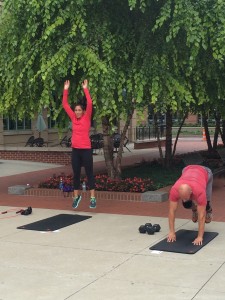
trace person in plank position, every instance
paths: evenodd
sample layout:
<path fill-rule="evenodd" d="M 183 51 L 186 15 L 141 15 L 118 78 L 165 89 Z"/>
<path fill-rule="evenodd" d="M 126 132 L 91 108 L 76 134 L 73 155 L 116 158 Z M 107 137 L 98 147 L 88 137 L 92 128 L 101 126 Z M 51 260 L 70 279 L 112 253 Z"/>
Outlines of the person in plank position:
<path fill-rule="evenodd" d="M 205 223 L 210 223 L 212 219 L 212 211 L 211 202 L 212 192 L 213 176 L 212 171 L 208 168 L 203 166 L 197 165 L 189 165 L 182 170 L 182 175 L 175 183 L 172 187 L 169 194 L 169 233 L 167 239 L 168 242 L 176 242 L 175 225 L 175 215 L 178 205 L 178 203 L 181 199 L 184 208 L 192 210 L 192 220 L 195 224 L 198 220 L 198 234 L 193 243 L 195 245 L 202 245 L 204 232 L 205 228 Z"/>

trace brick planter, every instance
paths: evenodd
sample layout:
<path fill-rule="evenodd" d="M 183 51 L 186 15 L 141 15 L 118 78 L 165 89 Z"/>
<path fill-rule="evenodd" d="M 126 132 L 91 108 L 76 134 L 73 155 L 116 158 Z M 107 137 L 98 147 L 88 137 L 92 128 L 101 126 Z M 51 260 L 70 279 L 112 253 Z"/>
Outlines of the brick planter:
<path fill-rule="evenodd" d="M 107 200 L 128 201 L 142 201 L 141 197 L 143 193 L 137 193 L 117 192 L 99 191 L 95 191 L 95 195 L 97 199 L 102 200 Z M 62 191 L 54 189 L 53 189 L 32 188 L 25 191 L 24 195 L 29 196 L 50 197 L 58 197 L 62 198 L 67 197 L 72 197 L 72 193 L 63 193 Z M 84 199 L 89 199 L 90 197 L 90 192 L 86 191 L 88 192 L 81 192 L 83 200 Z"/>
<path fill-rule="evenodd" d="M 137 202 L 143 201 L 144 202 L 163 202 L 167 200 L 168 198 L 168 192 L 162 191 L 155 191 L 143 193 L 118 192 L 100 191 L 95 191 L 95 195 L 98 200 L 122 201 Z M 63 193 L 62 191 L 55 189 L 32 188 L 25 190 L 24 195 L 28 196 L 51 197 L 58 197 L 62 198 L 67 197 L 72 197 L 72 193 Z M 91 198 L 90 197 L 90 192 L 86 191 L 88 192 L 81 192 L 82 196 L 82 198 L 86 200 Z"/>

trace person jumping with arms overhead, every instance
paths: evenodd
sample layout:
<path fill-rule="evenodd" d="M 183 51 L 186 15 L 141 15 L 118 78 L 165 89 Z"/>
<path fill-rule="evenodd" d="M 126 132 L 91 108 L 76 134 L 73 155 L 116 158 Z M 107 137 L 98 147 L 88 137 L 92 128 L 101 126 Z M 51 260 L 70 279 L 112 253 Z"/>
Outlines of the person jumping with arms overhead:
<path fill-rule="evenodd" d="M 91 196 L 90 201 L 90 208 L 96 208 L 95 187 L 95 183 L 93 171 L 93 160 L 90 137 L 89 138 L 89 133 L 91 125 L 91 121 L 93 106 L 91 97 L 89 93 L 88 86 L 88 82 L 86 79 L 82 84 L 83 89 L 86 99 L 86 108 L 83 104 L 83 102 L 75 104 L 74 110 L 72 110 L 68 102 L 68 92 L 70 85 L 70 81 L 66 80 L 64 84 L 63 98 L 62 103 L 64 109 L 68 115 L 71 120 L 72 124 L 72 135 L 71 139 L 72 155 L 72 162 L 74 191 L 73 196 L 73 202 L 72 207 L 77 208 L 80 202 L 82 197 L 79 193 L 80 185 L 81 167 L 84 166 L 85 170 L 88 180 L 88 184 L 90 191 Z"/>
<path fill-rule="evenodd" d="M 208 168 L 203 166 L 197 165 L 189 165 L 183 169 L 181 177 L 177 180 L 170 190 L 169 199 L 169 233 L 167 239 L 168 242 L 176 242 L 175 225 L 175 213 L 177 209 L 179 200 L 181 200 L 184 207 L 188 209 L 192 209 L 192 220 L 195 224 L 198 220 L 198 235 L 193 242 L 194 245 L 202 245 L 204 232 L 205 228 L 205 223 L 210 223 L 212 219 L 212 211 L 211 204 L 212 190 L 213 178 L 212 171 Z"/>

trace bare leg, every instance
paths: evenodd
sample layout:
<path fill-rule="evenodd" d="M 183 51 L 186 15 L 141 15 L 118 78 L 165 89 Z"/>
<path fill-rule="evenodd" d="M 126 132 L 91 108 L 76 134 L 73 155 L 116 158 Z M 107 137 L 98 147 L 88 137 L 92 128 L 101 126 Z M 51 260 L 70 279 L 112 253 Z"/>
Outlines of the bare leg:
<path fill-rule="evenodd" d="M 80 192 L 78 190 L 74 190 L 73 192 L 73 196 L 76 197 L 78 196 L 78 192 Z"/>
<path fill-rule="evenodd" d="M 90 191 L 91 197 L 95 197 L 95 190 L 93 189 L 91 190 Z"/>

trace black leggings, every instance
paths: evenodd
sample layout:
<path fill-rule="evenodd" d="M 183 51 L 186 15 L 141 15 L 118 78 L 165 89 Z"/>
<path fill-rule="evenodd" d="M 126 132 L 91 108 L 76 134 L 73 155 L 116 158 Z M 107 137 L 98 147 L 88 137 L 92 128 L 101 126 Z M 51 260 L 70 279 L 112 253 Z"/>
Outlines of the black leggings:
<path fill-rule="evenodd" d="M 93 171 L 93 162 L 92 149 L 80 149 L 72 148 L 72 167 L 74 175 L 73 181 L 74 185 L 74 190 L 79 190 L 80 188 L 80 183 L 81 167 L 83 166 L 85 169 L 86 175 L 88 179 L 88 186 L 90 190 L 95 189 L 95 183 Z"/>

